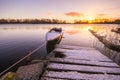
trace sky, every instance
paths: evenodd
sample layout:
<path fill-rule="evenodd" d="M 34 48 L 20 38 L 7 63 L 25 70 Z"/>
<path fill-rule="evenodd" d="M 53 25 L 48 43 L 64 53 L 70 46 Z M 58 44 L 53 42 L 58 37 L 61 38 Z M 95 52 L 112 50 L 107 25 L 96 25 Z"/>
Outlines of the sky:
<path fill-rule="evenodd" d="M 15 19 L 39 19 L 43 18 L 54 19 L 58 19 L 63 20 L 72 21 L 76 19 L 77 20 L 84 20 L 84 19 L 88 20 L 92 20 L 96 18 L 99 18 L 116 19 L 120 18 L 120 0 L 0 0 L 0 19 L 2 18 L 6 19 L 10 18 Z"/>

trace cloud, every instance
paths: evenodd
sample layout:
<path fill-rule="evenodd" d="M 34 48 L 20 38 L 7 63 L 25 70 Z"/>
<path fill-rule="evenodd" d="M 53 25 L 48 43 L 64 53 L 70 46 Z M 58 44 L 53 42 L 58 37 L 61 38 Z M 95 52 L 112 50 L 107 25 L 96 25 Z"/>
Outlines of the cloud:
<path fill-rule="evenodd" d="M 106 16 L 106 14 L 97 14 L 97 16 L 102 17 Z"/>
<path fill-rule="evenodd" d="M 107 15 L 108 14 L 96 14 L 96 18 L 105 18 Z"/>
<path fill-rule="evenodd" d="M 79 17 L 83 16 L 83 14 L 78 12 L 67 12 L 69 13 L 64 13 L 64 15 L 74 17 Z"/>
<path fill-rule="evenodd" d="M 52 15 L 52 12 L 47 12 L 47 15 Z"/>

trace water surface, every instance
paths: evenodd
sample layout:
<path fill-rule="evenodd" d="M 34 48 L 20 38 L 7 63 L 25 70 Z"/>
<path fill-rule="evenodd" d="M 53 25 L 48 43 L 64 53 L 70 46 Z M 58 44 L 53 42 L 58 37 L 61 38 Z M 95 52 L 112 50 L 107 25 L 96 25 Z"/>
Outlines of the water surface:
<path fill-rule="evenodd" d="M 50 30 L 51 28 L 56 27 L 62 27 L 63 31 L 63 36 L 62 40 L 60 44 L 71 45 L 87 47 L 93 47 L 93 37 L 91 33 L 87 30 L 94 28 L 95 29 L 101 30 L 100 29 L 106 30 L 106 32 L 109 32 L 111 28 L 116 27 L 117 27 L 117 25 L 109 24 L 4 24 L 0 25 L 0 69 L 1 69 L 0 71 L 6 68 L 11 65 L 18 60 L 25 56 L 28 51 L 32 51 L 33 50 L 43 43 L 45 40 L 45 36 L 46 32 Z M 47 53 L 46 49 L 46 45 L 43 47 L 33 55 L 32 54 L 32 58 L 37 59 L 44 59 L 46 57 Z"/>

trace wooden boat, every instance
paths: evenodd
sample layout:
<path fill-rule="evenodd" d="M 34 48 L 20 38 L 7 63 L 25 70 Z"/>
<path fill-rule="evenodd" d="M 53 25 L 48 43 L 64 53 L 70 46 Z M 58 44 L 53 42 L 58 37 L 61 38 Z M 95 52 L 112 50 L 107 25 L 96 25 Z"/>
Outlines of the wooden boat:
<path fill-rule="evenodd" d="M 63 32 L 62 34 L 62 29 L 60 28 L 52 28 L 51 30 L 47 32 L 46 37 L 47 44 L 46 45 L 47 53 L 49 53 L 54 49 L 56 44 L 59 44 L 62 38 Z"/>
<path fill-rule="evenodd" d="M 63 33 L 62 34 L 62 29 L 60 28 L 52 28 L 51 30 L 47 32 L 46 37 L 47 44 L 48 43 L 54 44 L 52 43 L 57 44 L 61 41 Z"/>

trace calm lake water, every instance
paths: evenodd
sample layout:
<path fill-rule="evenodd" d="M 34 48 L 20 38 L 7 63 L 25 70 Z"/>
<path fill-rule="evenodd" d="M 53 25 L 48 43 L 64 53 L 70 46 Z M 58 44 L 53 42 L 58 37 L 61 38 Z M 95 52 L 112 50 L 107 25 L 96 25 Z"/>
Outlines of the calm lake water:
<path fill-rule="evenodd" d="M 1 71 L 11 65 L 18 60 L 25 56 L 28 51 L 32 51 L 33 50 L 43 43 L 45 40 L 45 36 L 46 32 L 50 30 L 51 28 L 56 27 L 62 27 L 63 31 L 63 36 L 62 40 L 60 44 L 64 44 L 71 45 L 87 47 L 93 47 L 93 38 L 92 34 L 88 31 L 88 29 L 93 28 L 100 28 L 105 30 L 109 32 L 111 28 L 116 27 L 119 25 L 111 24 L 3 24 L 1 25 L 0 26 L 0 71 Z M 46 45 L 43 47 L 33 55 L 32 54 L 32 58 L 37 59 L 44 59 L 46 57 L 47 53 L 46 49 Z"/>

